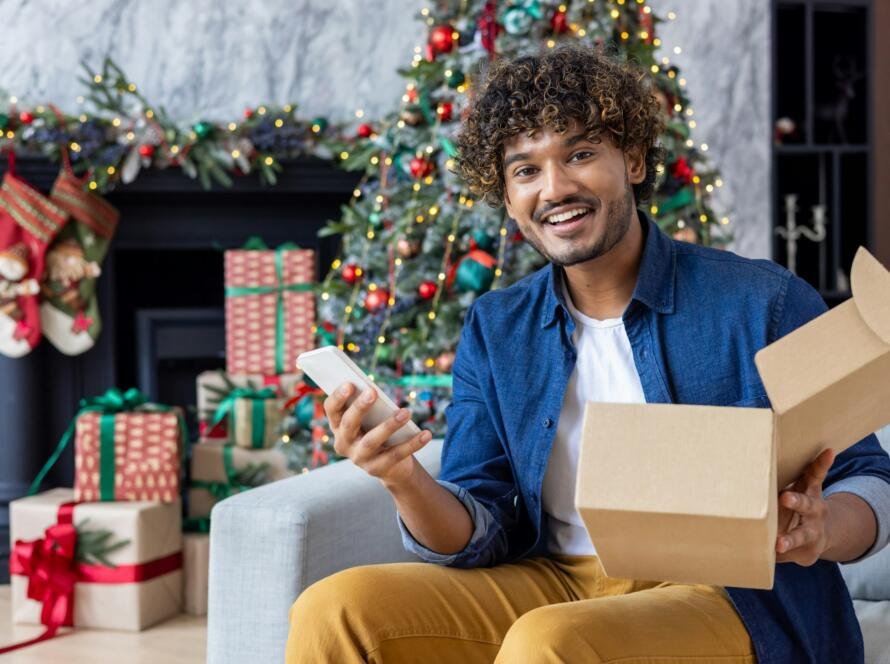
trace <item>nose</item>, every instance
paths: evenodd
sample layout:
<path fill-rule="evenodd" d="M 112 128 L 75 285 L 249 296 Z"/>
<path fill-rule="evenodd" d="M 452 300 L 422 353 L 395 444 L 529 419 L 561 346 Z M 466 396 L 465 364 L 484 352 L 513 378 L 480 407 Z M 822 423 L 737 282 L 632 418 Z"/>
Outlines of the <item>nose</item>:
<path fill-rule="evenodd" d="M 540 194 L 542 202 L 550 204 L 558 203 L 569 197 L 578 194 L 578 189 L 577 184 L 572 178 L 570 173 L 559 164 L 549 164 L 543 169 L 542 178 L 542 189 Z"/>

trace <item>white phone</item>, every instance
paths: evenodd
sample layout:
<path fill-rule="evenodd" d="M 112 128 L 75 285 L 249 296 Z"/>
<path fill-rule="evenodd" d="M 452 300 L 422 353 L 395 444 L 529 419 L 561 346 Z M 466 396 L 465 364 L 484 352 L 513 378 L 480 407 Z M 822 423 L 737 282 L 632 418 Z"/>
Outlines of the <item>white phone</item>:
<path fill-rule="evenodd" d="M 364 416 L 361 423 L 365 432 L 370 430 L 394 415 L 398 407 L 345 353 L 336 346 L 326 346 L 300 354 L 297 359 L 297 368 L 307 374 L 328 396 L 344 383 L 350 383 L 356 388 L 346 402 L 350 405 L 364 391 L 371 388 L 376 390 L 378 397 Z M 392 434 L 383 446 L 390 447 L 407 442 L 422 431 L 410 418 L 403 426 Z"/>

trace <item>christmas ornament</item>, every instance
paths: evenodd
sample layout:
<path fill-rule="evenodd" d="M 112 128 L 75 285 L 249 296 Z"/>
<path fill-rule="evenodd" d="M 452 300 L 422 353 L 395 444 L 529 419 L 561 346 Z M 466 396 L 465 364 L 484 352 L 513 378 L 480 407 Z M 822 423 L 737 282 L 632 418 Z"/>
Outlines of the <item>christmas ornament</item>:
<path fill-rule="evenodd" d="M 435 363 L 436 369 L 443 373 L 450 372 L 453 365 L 455 357 L 455 352 L 447 351 L 442 353 L 436 358 Z"/>
<path fill-rule="evenodd" d="M 405 238 L 402 238 L 397 241 L 396 249 L 401 258 L 411 258 L 419 253 L 421 246 L 420 242 L 416 240 L 409 240 Z"/>
<path fill-rule="evenodd" d="M 369 216 L 369 222 L 375 229 L 379 229 L 382 225 L 382 215 L 378 212 L 372 212 Z"/>
<path fill-rule="evenodd" d="M 493 57 L 496 53 L 496 39 L 498 34 L 502 28 L 497 22 L 496 13 L 496 2 L 489 0 L 485 5 L 480 15 L 478 22 L 478 27 L 480 34 L 480 38 L 483 48 Z"/>
<path fill-rule="evenodd" d="M 496 259 L 486 252 L 479 250 L 474 250 L 467 253 L 459 262 L 456 269 L 455 278 L 458 289 L 465 292 L 473 292 L 480 294 L 488 290 L 494 280 L 494 270 L 497 263 Z"/>
<path fill-rule="evenodd" d="M 487 252 L 493 248 L 496 239 L 490 235 L 483 229 L 477 229 L 472 232 L 471 249 L 480 249 Z"/>
<path fill-rule="evenodd" d="M 454 90 L 465 82 L 465 76 L 463 72 L 459 70 L 452 70 L 450 74 L 447 75 L 445 80 L 448 87 Z"/>
<path fill-rule="evenodd" d="M 360 124 L 357 129 L 357 136 L 362 138 L 366 138 L 370 137 L 373 133 L 373 129 L 371 125 L 366 123 Z"/>
<path fill-rule="evenodd" d="M 313 129 L 319 132 L 323 132 L 327 129 L 328 125 L 328 121 L 323 117 L 316 117 L 310 123 Z"/>
<path fill-rule="evenodd" d="M 244 110 L 243 114 L 245 119 L 249 119 L 253 117 L 254 113 L 253 109 L 248 107 Z"/>
<path fill-rule="evenodd" d="M 317 329 L 317 334 L 319 345 L 335 345 L 336 341 L 336 328 L 330 321 L 325 321 L 320 328 Z"/>
<path fill-rule="evenodd" d="M 642 6 L 638 7 L 638 15 L 641 29 L 645 34 L 644 41 L 649 44 L 653 43 L 655 36 L 654 23 L 651 8 Z M 651 11 L 646 11 L 648 9 Z"/>
<path fill-rule="evenodd" d="M 139 147 L 138 151 L 140 155 L 145 158 L 149 158 L 153 157 L 155 150 L 154 146 L 149 144 L 144 144 Z"/>
<path fill-rule="evenodd" d="M 411 175 L 416 179 L 421 179 L 433 173 L 433 164 L 428 160 L 422 157 L 415 157 L 410 161 L 409 166 Z"/>
<path fill-rule="evenodd" d="M 361 277 L 361 270 L 356 264 L 347 264 L 342 267 L 341 275 L 344 281 L 349 284 L 353 284 Z"/>
<path fill-rule="evenodd" d="M 418 99 L 418 93 L 416 88 L 412 87 L 407 90 L 406 95 L 409 103 L 416 103 Z"/>
<path fill-rule="evenodd" d="M 437 116 L 441 122 L 447 122 L 451 121 L 453 112 L 453 104 L 450 102 L 441 102 L 437 107 Z"/>
<path fill-rule="evenodd" d="M 428 300 L 434 297 L 437 291 L 437 284 L 432 281 L 423 281 L 418 287 L 418 295 L 424 300 Z"/>
<path fill-rule="evenodd" d="M 562 34 L 568 31 L 567 15 L 565 11 L 561 11 L 557 10 L 553 15 L 551 19 L 551 28 L 555 34 Z"/>
<path fill-rule="evenodd" d="M 389 298 L 389 293 L 384 289 L 378 288 L 374 290 L 369 290 L 365 298 L 364 303 L 366 310 L 372 313 L 386 305 Z"/>
<path fill-rule="evenodd" d="M 693 171 L 685 157 L 680 157 L 671 167 L 671 174 L 676 178 L 683 181 L 688 184 L 692 183 L 694 175 Z"/>
<path fill-rule="evenodd" d="M 402 110 L 399 115 L 400 119 L 406 124 L 410 126 L 418 126 L 424 122 L 424 116 L 422 112 L 419 108 L 409 107 Z"/>
<path fill-rule="evenodd" d="M 20 112 L 19 118 L 20 122 L 25 125 L 29 125 L 33 122 L 34 118 L 33 114 L 26 111 Z"/>
<path fill-rule="evenodd" d="M 453 49 L 454 45 L 454 38 L 455 30 L 450 24 L 445 24 L 434 27 L 430 32 L 429 43 L 435 53 L 440 54 L 450 53 Z"/>
<path fill-rule="evenodd" d="M 208 122 L 204 121 L 200 121 L 193 126 L 193 130 L 199 139 L 205 139 L 209 137 L 213 134 L 214 128 L 212 124 Z"/>
<path fill-rule="evenodd" d="M 0 130 L 6 130 L 9 126 L 10 119 L 8 114 L 4 113 L 0 113 Z"/>
<path fill-rule="evenodd" d="M 310 394 L 303 397 L 294 408 L 294 416 L 301 427 L 307 429 L 311 426 L 315 410 L 315 396 Z"/>

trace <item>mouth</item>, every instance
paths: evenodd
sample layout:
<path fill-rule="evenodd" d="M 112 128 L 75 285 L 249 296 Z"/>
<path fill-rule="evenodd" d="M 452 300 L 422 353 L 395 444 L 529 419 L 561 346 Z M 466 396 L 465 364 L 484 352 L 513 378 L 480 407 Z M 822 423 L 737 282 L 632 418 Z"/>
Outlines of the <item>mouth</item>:
<path fill-rule="evenodd" d="M 557 235 L 566 235 L 572 233 L 596 214 L 596 208 L 584 207 L 572 210 L 562 213 L 548 216 L 542 221 L 542 225 L 548 228 L 553 233 Z"/>

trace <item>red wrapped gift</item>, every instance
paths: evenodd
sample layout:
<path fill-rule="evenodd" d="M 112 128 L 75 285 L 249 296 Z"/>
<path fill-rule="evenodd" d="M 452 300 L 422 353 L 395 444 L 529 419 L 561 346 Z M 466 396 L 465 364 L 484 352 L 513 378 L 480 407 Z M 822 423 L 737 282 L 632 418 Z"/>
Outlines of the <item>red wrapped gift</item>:
<path fill-rule="evenodd" d="M 284 245 L 274 250 L 267 249 L 260 240 L 251 240 L 244 249 L 225 251 L 227 373 L 235 375 L 240 374 L 277 375 L 294 371 L 298 354 L 314 348 L 315 301 L 314 297 L 315 255 L 312 250 L 297 248 L 293 245 Z"/>

